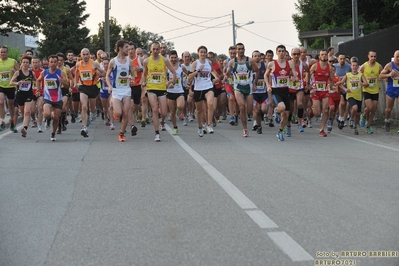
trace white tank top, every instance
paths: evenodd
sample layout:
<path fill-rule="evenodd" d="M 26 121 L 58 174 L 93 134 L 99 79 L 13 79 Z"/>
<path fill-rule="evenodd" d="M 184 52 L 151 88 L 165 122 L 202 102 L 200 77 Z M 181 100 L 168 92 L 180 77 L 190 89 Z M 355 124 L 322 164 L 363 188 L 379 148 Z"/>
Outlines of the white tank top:
<path fill-rule="evenodd" d="M 112 73 L 114 78 L 113 81 L 113 88 L 120 89 L 130 89 L 130 67 L 131 63 L 129 58 L 126 58 L 126 62 L 124 63 L 120 63 L 117 59 L 117 57 L 114 58 L 115 65 Z"/>
<path fill-rule="evenodd" d="M 211 74 L 212 68 L 208 61 L 209 60 L 206 60 L 204 66 L 204 67 L 196 76 L 194 80 L 195 80 L 194 89 L 196 91 L 200 91 L 207 90 L 213 88 L 213 84 L 211 80 Z M 202 64 L 199 60 L 196 60 L 196 70 L 198 70 Z"/>
<path fill-rule="evenodd" d="M 179 66 L 177 70 L 175 70 L 176 72 L 176 76 L 175 83 L 173 88 L 168 88 L 167 91 L 169 93 L 184 93 L 183 84 L 182 85 L 183 79 L 183 72 L 182 67 L 179 63 Z M 168 79 L 171 80 L 172 78 L 172 74 L 170 70 L 168 68 Z"/>

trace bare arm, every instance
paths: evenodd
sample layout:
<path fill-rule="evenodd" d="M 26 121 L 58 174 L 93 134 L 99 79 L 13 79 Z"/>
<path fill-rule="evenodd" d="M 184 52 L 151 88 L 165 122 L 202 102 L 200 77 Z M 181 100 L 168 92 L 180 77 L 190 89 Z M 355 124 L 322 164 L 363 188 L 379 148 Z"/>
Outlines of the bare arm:
<path fill-rule="evenodd" d="M 174 68 L 171 64 L 169 60 L 165 58 L 165 63 L 167 68 L 171 71 L 172 75 L 172 80 L 170 80 L 167 82 L 167 86 L 170 88 L 173 88 L 174 86 L 174 85 L 176 78 L 176 72 Z"/>
<path fill-rule="evenodd" d="M 272 61 L 273 62 L 269 62 L 266 69 L 264 76 L 264 79 L 266 83 L 267 87 L 267 91 L 270 92 L 272 91 L 271 84 L 271 75 L 270 75 L 274 69 L 274 62 Z"/>
<path fill-rule="evenodd" d="M 141 82 L 142 89 L 143 88 L 146 86 L 148 71 L 148 59 L 145 59 L 143 63 L 143 72 Z"/>
<path fill-rule="evenodd" d="M 19 71 L 15 71 L 17 72 L 14 72 L 13 76 L 10 81 L 10 86 L 19 86 L 19 81 L 17 82 L 16 80 L 19 75 Z"/>
<path fill-rule="evenodd" d="M 200 71 L 196 71 L 197 61 L 193 62 L 195 63 L 192 63 L 190 71 L 191 72 L 188 76 L 188 80 L 190 84 L 191 82 L 195 77 L 198 73 Z"/>
<path fill-rule="evenodd" d="M 387 63 L 384 68 L 381 72 L 379 76 L 379 78 L 384 79 L 391 77 L 394 75 L 392 70 L 392 66 L 391 63 Z"/>
<path fill-rule="evenodd" d="M 108 68 L 105 75 L 106 77 L 106 81 L 108 88 L 110 91 L 111 93 L 113 88 L 110 78 L 110 76 L 112 71 L 114 67 L 115 62 L 113 58 L 109 63 Z"/>

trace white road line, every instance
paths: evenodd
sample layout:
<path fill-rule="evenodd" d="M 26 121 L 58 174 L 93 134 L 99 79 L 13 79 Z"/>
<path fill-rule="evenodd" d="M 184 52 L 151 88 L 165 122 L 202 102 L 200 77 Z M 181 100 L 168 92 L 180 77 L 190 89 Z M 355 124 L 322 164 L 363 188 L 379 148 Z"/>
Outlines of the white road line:
<path fill-rule="evenodd" d="M 2 139 L 10 134 L 16 134 L 12 131 L 8 129 L 10 128 L 4 130 L 8 130 L 8 132 L 6 132 L 0 135 L 0 140 L 2 140 Z M 18 131 L 20 131 L 22 127 L 22 125 L 17 127 Z"/>
<path fill-rule="evenodd" d="M 278 227 L 263 211 L 259 210 L 247 210 L 246 212 L 253 221 L 258 224 L 260 228 L 265 229 L 269 229 L 278 228 Z"/>
<path fill-rule="evenodd" d="M 378 144 L 363 140 L 356 138 L 351 137 L 340 134 L 338 133 L 332 132 L 330 133 L 341 137 L 343 137 L 352 140 L 360 142 L 371 145 L 378 147 L 383 148 L 394 151 L 399 151 L 399 149 L 387 146 L 380 144 Z"/>
<path fill-rule="evenodd" d="M 287 234 L 284 232 L 267 232 L 268 235 L 277 246 L 295 262 L 304 261 L 312 261 L 315 259 L 308 253 L 296 242 Z"/>
<path fill-rule="evenodd" d="M 182 148 L 195 160 L 200 164 L 203 168 L 219 185 L 247 214 L 261 229 L 273 229 L 278 227 L 265 213 L 258 209 L 254 203 L 247 197 L 224 176 L 178 136 L 172 134 L 172 129 L 166 124 L 166 128 L 169 133 Z M 304 261 L 313 261 L 314 259 L 303 248 L 284 232 L 271 232 L 267 234 L 277 246 L 295 262 Z"/>

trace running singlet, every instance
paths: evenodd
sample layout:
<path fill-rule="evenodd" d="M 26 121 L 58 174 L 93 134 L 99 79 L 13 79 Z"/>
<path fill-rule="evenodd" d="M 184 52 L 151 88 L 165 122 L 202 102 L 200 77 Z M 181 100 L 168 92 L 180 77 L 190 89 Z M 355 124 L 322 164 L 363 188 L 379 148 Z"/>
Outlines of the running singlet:
<path fill-rule="evenodd" d="M 40 68 L 37 70 L 32 69 L 33 74 L 35 75 L 36 79 L 39 78 L 40 75 L 43 71 L 44 70 Z M 35 95 L 36 91 L 36 82 L 33 82 L 32 87 L 33 92 Z M 42 85 L 39 92 L 40 92 L 41 96 L 43 93 L 44 84 L 42 82 Z"/>
<path fill-rule="evenodd" d="M 147 66 L 148 70 L 147 79 L 147 90 L 151 90 L 166 91 L 166 68 L 164 56 L 160 55 L 158 56 L 160 57 L 158 61 L 154 61 L 152 56 L 149 57 Z"/>
<path fill-rule="evenodd" d="M 211 79 L 211 74 L 212 68 L 208 61 L 209 60 L 205 60 L 204 68 L 200 71 L 199 72 L 199 68 L 202 63 L 197 59 L 196 62 L 196 71 L 198 71 L 197 75 L 196 75 L 194 81 L 195 79 L 194 90 L 196 91 L 200 91 L 207 90 L 213 88 L 213 85 Z"/>
<path fill-rule="evenodd" d="M 186 75 L 183 71 L 183 85 L 185 88 L 188 82 L 188 75 Z M 186 66 L 183 64 L 181 65 L 183 69 L 183 67 L 188 71 L 190 71 L 191 67 L 191 64 L 190 64 L 187 66 Z"/>
<path fill-rule="evenodd" d="M 175 81 L 174 86 L 173 88 L 168 88 L 167 91 L 169 93 L 184 93 L 184 90 L 182 82 L 183 78 L 183 72 L 182 67 L 179 63 L 179 65 L 176 71 L 176 77 Z M 172 74 L 169 69 L 168 72 L 168 80 L 172 80 L 173 75 Z"/>
<path fill-rule="evenodd" d="M 83 61 L 80 62 L 78 69 L 78 74 L 80 82 L 81 85 L 88 86 L 92 86 L 97 84 L 98 82 L 98 78 L 96 74 L 96 71 L 97 70 L 93 69 L 93 62 L 95 62 L 91 59 L 89 59 L 89 61 L 86 66 L 83 66 Z"/>
<path fill-rule="evenodd" d="M 66 79 L 69 80 L 68 74 L 67 73 L 67 69 L 65 65 L 63 65 L 61 70 L 63 71 L 61 72 L 64 72 Z M 65 88 L 65 85 L 63 84 L 61 84 L 61 88 Z"/>
<path fill-rule="evenodd" d="M 238 63 L 236 58 L 233 69 L 234 84 L 234 88 L 238 90 L 247 90 L 249 94 L 251 88 L 252 78 L 252 73 L 251 75 L 252 70 L 251 66 L 249 64 L 249 59 L 247 56 L 246 59 L 245 63 Z"/>
<path fill-rule="evenodd" d="M 124 63 L 120 63 L 117 58 L 116 56 L 114 59 L 115 65 L 112 72 L 113 80 L 112 84 L 113 88 L 118 89 L 129 89 L 130 91 L 130 78 L 131 66 L 131 62 L 129 58 L 126 58 L 126 62 Z"/>
<path fill-rule="evenodd" d="M 17 78 L 16 80 L 19 81 L 17 82 L 21 81 L 21 85 L 20 83 L 17 88 L 18 92 L 27 92 L 32 91 L 33 77 L 33 72 L 29 70 L 29 71 L 28 75 L 25 75 L 21 69 Z"/>
<path fill-rule="evenodd" d="M 140 86 L 141 84 L 142 72 L 140 71 L 134 71 L 134 77 L 131 78 L 135 79 L 133 81 L 133 86 Z M 137 57 L 133 60 L 132 61 L 132 66 L 135 67 L 139 67 L 142 71 L 143 67 L 139 56 L 135 56 Z"/>
<path fill-rule="evenodd" d="M 298 61 L 300 62 L 298 66 L 295 66 L 295 70 L 299 81 L 292 81 L 290 78 L 289 85 L 289 91 L 295 93 L 293 92 L 297 92 L 299 90 L 304 88 L 303 81 L 304 76 L 303 65 L 302 61 Z"/>
<path fill-rule="evenodd" d="M 266 70 L 266 67 L 264 62 L 260 62 L 259 73 L 259 77 L 256 86 L 256 91 L 252 93 L 266 93 L 266 84 L 264 80 L 264 74 Z M 255 74 L 256 73 L 253 73 L 253 78 Z"/>
<path fill-rule="evenodd" d="M 59 69 L 56 70 L 55 73 L 51 74 L 48 69 L 46 69 L 43 74 L 44 80 L 43 78 L 44 90 L 44 99 L 53 102 L 58 102 L 62 100 L 62 94 L 60 78 L 62 74 L 61 70 Z"/>
<path fill-rule="evenodd" d="M 273 73 L 272 74 L 272 88 L 288 88 L 289 84 L 289 79 L 291 74 L 291 70 L 288 59 L 284 61 L 286 61 L 285 66 L 284 68 L 280 67 L 280 66 L 277 60 L 274 60 L 274 64 L 275 68 Z"/>
<path fill-rule="evenodd" d="M 5 88 L 14 88 L 16 87 L 10 86 L 10 82 L 13 75 L 14 71 L 15 60 L 11 58 L 7 58 L 9 59 L 5 60 L 6 61 L 0 60 L 0 87 Z"/>
<path fill-rule="evenodd" d="M 222 69 L 221 71 L 220 66 L 218 62 L 214 62 L 212 65 L 214 70 L 216 71 L 218 75 L 222 75 Z M 219 89 L 218 90 L 223 88 L 223 85 L 221 81 L 220 81 L 214 85 L 215 89 Z"/>
<path fill-rule="evenodd" d="M 330 72 L 330 67 L 327 63 L 327 65 L 324 70 L 319 63 L 321 62 L 317 62 L 316 69 L 314 73 L 314 78 L 313 85 L 312 87 L 318 91 L 325 91 L 327 90 L 327 86 L 329 82 Z"/>
<path fill-rule="evenodd" d="M 390 90 L 399 90 L 399 77 L 395 77 L 395 78 L 390 77 L 388 78 L 387 87 L 387 91 Z M 394 63 L 395 62 L 391 62 L 392 66 L 392 71 L 397 72 L 395 73 L 399 74 L 399 68 L 396 67 Z"/>
<path fill-rule="evenodd" d="M 346 99 L 353 98 L 358 101 L 361 101 L 362 99 L 361 80 L 363 74 L 359 72 L 360 73 L 354 74 L 350 72 L 346 74 L 346 80 L 347 88 L 351 91 L 347 93 L 346 98 Z"/>
<path fill-rule="evenodd" d="M 363 92 L 366 92 L 372 94 L 378 94 L 379 92 L 379 78 L 380 64 L 376 62 L 372 68 L 369 63 L 370 62 L 366 62 L 364 65 L 363 73 L 367 80 L 369 84 L 369 86 L 367 87 L 363 87 Z"/>

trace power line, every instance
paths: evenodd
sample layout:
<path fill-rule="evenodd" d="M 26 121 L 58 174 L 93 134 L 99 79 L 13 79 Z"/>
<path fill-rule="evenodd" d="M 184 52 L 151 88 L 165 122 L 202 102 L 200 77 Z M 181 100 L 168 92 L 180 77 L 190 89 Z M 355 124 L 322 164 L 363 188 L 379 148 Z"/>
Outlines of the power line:
<path fill-rule="evenodd" d="M 246 31 L 252 34 L 264 39 L 278 44 L 283 44 L 280 42 L 278 42 L 265 37 L 255 33 L 244 28 L 241 28 L 241 29 Z M 285 44 L 287 46 L 292 47 L 296 47 L 295 45 L 291 45 Z"/>
<path fill-rule="evenodd" d="M 180 35 L 175 37 L 170 38 L 166 38 L 164 39 L 170 40 L 175 39 L 189 35 L 190 35 L 200 32 L 213 28 L 221 28 L 230 27 L 230 25 L 225 26 L 221 27 L 217 27 L 219 26 L 227 23 L 230 23 L 230 21 L 226 21 L 226 22 L 218 24 L 213 27 L 209 27 L 204 29 L 199 30 L 189 33 Z"/>
<path fill-rule="evenodd" d="M 213 28 L 215 27 L 210 27 L 198 25 L 198 23 L 195 24 L 181 19 L 171 14 L 159 7 L 150 1 L 148 0 L 146 1 L 148 2 L 158 9 L 159 9 L 170 16 L 178 20 L 186 23 L 193 26 L 197 26 L 203 28 L 210 29 L 208 28 Z"/>
<path fill-rule="evenodd" d="M 208 19 L 215 19 L 224 17 L 229 16 L 231 15 L 229 14 L 223 16 L 215 17 L 203 17 L 187 14 L 174 9 L 167 6 L 156 0 L 153 1 L 163 6 L 180 14 L 181 14 L 195 18 Z"/>
<path fill-rule="evenodd" d="M 161 34 L 174 31 L 190 27 L 194 26 L 192 25 L 189 25 L 181 27 L 166 31 L 158 33 L 159 34 Z M 202 22 L 197 23 L 196 25 L 205 23 L 216 19 L 210 19 Z"/>

